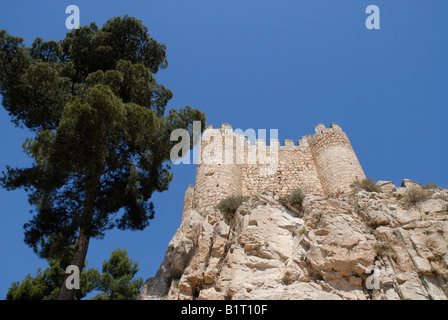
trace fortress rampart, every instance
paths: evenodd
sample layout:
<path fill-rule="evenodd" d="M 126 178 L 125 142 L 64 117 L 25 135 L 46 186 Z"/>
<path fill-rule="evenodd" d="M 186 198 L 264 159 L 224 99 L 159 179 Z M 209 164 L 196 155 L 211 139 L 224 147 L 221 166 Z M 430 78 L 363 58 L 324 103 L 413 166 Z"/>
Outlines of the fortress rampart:
<path fill-rule="evenodd" d="M 233 131 L 230 125 L 224 124 L 219 128 L 208 127 L 201 138 L 195 184 L 187 187 L 184 203 L 184 213 L 192 209 L 199 211 L 214 207 L 222 200 L 231 195 L 252 196 L 266 190 L 271 191 L 281 196 L 287 195 L 297 188 L 319 195 L 331 196 L 344 194 L 350 191 L 350 186 L 357 180 L 365 179 L 365 175 L 348 138 L 339 125 L 332 123 L 329 129 L 322 124 L 315 126 L 315 134 L 304 136 L 295 144 L 293 140 L 285 140 L 283 145 L 276 139 L 270 139 L 268 146 L 265 141 L 258 138 L 253 146 L 246 137 Z"/>

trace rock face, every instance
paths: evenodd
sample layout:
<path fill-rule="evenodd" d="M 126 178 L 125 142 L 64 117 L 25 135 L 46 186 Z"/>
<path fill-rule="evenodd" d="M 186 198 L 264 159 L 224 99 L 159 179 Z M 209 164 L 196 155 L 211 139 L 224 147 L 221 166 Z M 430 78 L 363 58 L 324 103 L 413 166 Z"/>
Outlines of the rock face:
<path fill-rule="evenodd" d="M 356 191 L 353 195 L 340 198 L 331 198 L 309 194 L 304 197 L 301 211 L 286 208 L 277 196 L 270 191 L 251 197 L 230 217 L 215 209 L 206 212 L 186 211 L 181 224 L 169 245 L 166 255 L 155 277 L 147 280 L 138 299 L 351 299 L 448 299 L 448 189 L 434 189 L 426 199 L 411 205 L 404 202 L 405 189 L 416 186 L 408 181 L 399 189 L 389 183 L 382 182 L 382 192 Z"/>

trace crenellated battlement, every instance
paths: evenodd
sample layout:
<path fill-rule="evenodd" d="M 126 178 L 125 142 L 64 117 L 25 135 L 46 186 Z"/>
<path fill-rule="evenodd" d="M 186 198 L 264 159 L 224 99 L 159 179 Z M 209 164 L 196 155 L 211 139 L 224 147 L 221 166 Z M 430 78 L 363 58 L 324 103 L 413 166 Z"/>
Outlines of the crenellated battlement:
<path fill-rule="evenodd" d="M 285 195 L 297 188 L 301 188 L 309 192 L 320 195 L 336 195 L 346 193 L 356 179 L 364 179 L 365 175 L 349 141 L 346 135 L 338 124 L 332 122 L 329 128 L 322 124 L 315 125 L 315 134 L 309 134 L 296 141 L 289 139 L 281 141 L 275 138 L 277 133 L 270 131 L 270 137 L 275 136 L 268 140 L 264 139 L 266 132 L 260 138 L 254 130 L 233 130 L 231 125 L 223 123 L 220 128 L 215 128 L 211 125 L 207 127 L 201 139 L 196 176 L 195 187 L 189 187 L 186 192 L 184 210 L 197 209 L 203 209 L 214 206 L 221 200 L 231 195 L 254 195 L 263 191 L 268 190 L 280 195 Z"/>
<path fill-rule="evenodd" d="M 255 145 L 259 147 L 270 147 L 272 146 L 282 148 L 290 148 L 297 147 L 308 146 L 309 142 L 314 140 L 318 138 L 322 135 L 334 133 L 336 132 L 345 134 L 342 129 L 339 125 L 335 123 L 331 123 L 329 128 L 326 128 L 324 124 L 319 124 L 314 127 L 316 133 L 312 134 L 309 134 L 296 141 L 292 139 L 284 139 L 281 144 L 279 139 L 269 139 L 267 144 L 266 139 L 255 138 L 255 144 L 252 144 L 250 140 L 247 136 L 240 133 L 234 131 L 232 126 L 223 122 L 220 128 L 216 128 L 212 125 L 210 125 L 205 129 L 211 131 L 215 131 L 211 135 L 219 134 L 224 135 L 229 135 L 233 136 L 241 141 L 246 146 L 253 146 Z M 254 137 L 256 136 L 256 132 L 254 130 Z"/>

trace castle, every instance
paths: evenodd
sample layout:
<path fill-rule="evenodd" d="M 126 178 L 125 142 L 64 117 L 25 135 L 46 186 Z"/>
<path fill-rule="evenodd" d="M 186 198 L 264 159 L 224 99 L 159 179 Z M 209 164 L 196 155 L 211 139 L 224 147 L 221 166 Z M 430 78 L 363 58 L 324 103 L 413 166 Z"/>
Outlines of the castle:
<path fill-rule="evenodd" d="M 294 140 L 285 140 L 282 147 L 277 139 L 271 139 L 268 146 L 264 140 L 256 139 L 254 146 L 243 134 L 235 133 L 230 125 L 223 124 L 218 130 L 210 126 L 205 130 L 199 146 L 199 156 L 194 187 L 189 185 L 186 190 L 184 202 L 184 214 L 192 209 L 199 211 L 215 207 L 222 200 L 232 195 L 252 196 L 268 190 L 281 196 L 291 193 L 294 189 L 299 188 L 317 195 L 334 196 L 345 194 L 351 190 L 350 186 L 357 180 L 365 179 L 365 175 L 348 138 L 339 125 L 332 123 L 329 129 L 323 124 L 315 125 L 315 134 L 302 137 L 295 146 Z"/>
<path fill-rule="evenodd" d="M 155 276 L 147 280 L 138 299 L 201 300 L 324 300 L 335 299 L 350 300 L 447 299 L 448 231 L 446 221 L 448 210 L 448 190 L 441 188 L 424 191 L 418 183 L 405 179 L 401 188 L 396 188 L 392 181 L 377 182 L 380 191 L 359 190 L 352 193 L 354 181 L 366 178 L 347 136 L 338 125 L 333 123 L 328 129 L 322 123 L 315 127 L 315 134 L 302 137 L 297 144 L 287 139 L 281 147 L 278 139 L 256 140 L 252 128 L 240 133 L 224 123 L 218 130 L 210 126 L 203 133 L 196 160 L 197 166 L 195 186 L 188 186 L 185 196 L 182 222 L 170 242 L 164 259 Z M 221 210 L 211 210 L 222 200 L 231 195 L 253 196 L 242 204 L 231 218 Z M 308 191 L 299 213 L 280 198 L 298 187 Z M 412 195 L 417 190 L 423 192 L 419 203 L 405 195 Z M 276 137 L 275 130 L 271 130 L 270 138 Z M 197 134 L 193 141 L 198 141 L 201 134 Z M 259 130 L 258 137 L 263 136 L 263 132 Z"/>

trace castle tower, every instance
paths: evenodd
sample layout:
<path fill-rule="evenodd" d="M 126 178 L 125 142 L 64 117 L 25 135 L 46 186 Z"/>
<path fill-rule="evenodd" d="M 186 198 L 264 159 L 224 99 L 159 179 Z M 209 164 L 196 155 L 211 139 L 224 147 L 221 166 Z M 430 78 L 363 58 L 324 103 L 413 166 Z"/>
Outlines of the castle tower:
<path fill-rule="evenodd" d="M 242 182 L 241 165 L 236 162 L 236 135 L 234 134 L 231 126 L 223 123 L 221 129 L 215 129 L 210 125 L 204 132 L 199 150 L 199 156 L 196 174 L 194 192 L 193 209 L 198 211 L 213 207 L 222 200 L 232 195 L 241 195 L 242 191 Z"/>
<path fill-rule="evenodd" d="M 332 123 L 330 128 L 325 128 L 325 125 L 321 124 L 315 126 L 316 133 L 308 138 L 315 164 L 322 186 L 324 193 L 329 196 L 348 193 L 352 184 L 357 180 L 362 180 L 366 178 L 365 174 L 360 164 L 348 138 L 339 125 Z"/>

